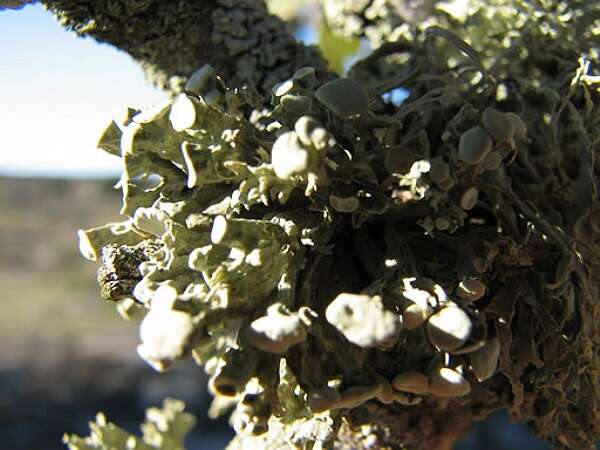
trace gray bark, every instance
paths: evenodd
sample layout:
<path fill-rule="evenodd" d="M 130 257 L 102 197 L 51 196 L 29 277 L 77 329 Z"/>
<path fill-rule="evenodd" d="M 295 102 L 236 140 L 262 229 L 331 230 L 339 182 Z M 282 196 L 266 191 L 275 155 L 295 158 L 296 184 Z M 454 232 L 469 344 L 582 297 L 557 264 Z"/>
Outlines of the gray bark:
<path fill-rule="evenodd" d="M 62 25 L 81 36 L 89 36 L 102 43 L 108 43 L 128 53 L 143 67 L 149 80 L 159 88 L 176 90 L 181 80 L 206 63 L 210 63 L 227 82 L 229 86 L 250 85 L 265 93 L 277 82 L 289 78 L 298 68 L 309 65 L 316 68 L 318 76 L 326 76 L 326 63 L 315 48 L 305 46 L 295 41 L 282 20 L 269 14 L 263 1 L 251 0 L 183 0 L 171 1 L 149 0 L 43 0 L 44 5 L 55 14 Z"/>

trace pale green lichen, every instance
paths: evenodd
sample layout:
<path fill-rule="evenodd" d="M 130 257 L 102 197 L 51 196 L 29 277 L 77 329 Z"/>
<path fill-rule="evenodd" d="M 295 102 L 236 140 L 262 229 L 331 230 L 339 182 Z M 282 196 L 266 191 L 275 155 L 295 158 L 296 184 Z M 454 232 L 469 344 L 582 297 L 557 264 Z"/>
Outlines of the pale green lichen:
<path fill-rule="evenodd" d="M 556 74 L 527 68 L 536 62 L 523 55 L 506 56 L 467 42 L 450 31 L 437 28 L 415 36 L 413 57 L 412 75 L 404 80 L 411 96 L 400 106 L 378 100 L 382 84 L 359 83 L 385 54 L 376 52 L 350 71 L 357 78 L 323 82 L 307 67 L 275 85 L 268 99 L 249 89 L 231 89 L 208 68 L 200 69 L 174 103 L 144 112 L 131 110 L 124 122 L 110 124 L 99 146 L 122 157 L 123 222 L 80 232 L 82 254 L 91 259 L 103 258 L 107 266 L 123 261 L 127 276 L 115 276 L 108 299 L 132 298 L 147 311 L 142 324 L 140 355 L 160 371 L 189 354 L 209 373 L 214 415 L 236 404 L 231 421 L 239 434 L 281 433 L 281 439 L 296 448 L 332 448 L 338 428 L 364 405 L 378 403 L 390 409 L 432 407 L 441 396 L 475 415 L 507 406 L 515 417 L 530 420 L 541 435 L 561 445 L 583 448 L 597 435 L 598 400 L 592 395 L 598 368 L 597 293 L 598 231 L 594 153 L 598 151 L 600 94 L 586 59 L 570 61 Z M 548 404 L 546 415 L 532 414 L 533 402 Z M 457 68 L 456 50 L 466 55 L 467 62 Z M 582 405 L 575 412 L 569 403 L 575 397 Z"/>
<path fill-rule="evenodd" d="M 368 348 L 377 346 L 386 341 L 396 340 L 401 331 L 402 325 L 398 314 L 384 309 L 381 297 L 373 296 L 342 293 L 335 298 L 328 306 L 325 313 L 327 321 L 336 328 L 351 342 L 361 347 Z"/>
<path fill-rule="evenodd" d="M 151 408 L 146 411 L 146 421 L 141 425 L 142 437 L 131 434 L 112 423 L 108 422 L 104 414 L 98 413 L 95 422 L 90 422 L 90 436 L 84 438 L 74 435 L 64 435 L 63 442 L 72 450 L 125 450 L 184 450 L 184 441 L 186 436 L 193 427 L 196 421 L 192 415 L 184 411 L 185 405 L 181 401 L 166 399 L 163 403 L 162 408 Z"/>

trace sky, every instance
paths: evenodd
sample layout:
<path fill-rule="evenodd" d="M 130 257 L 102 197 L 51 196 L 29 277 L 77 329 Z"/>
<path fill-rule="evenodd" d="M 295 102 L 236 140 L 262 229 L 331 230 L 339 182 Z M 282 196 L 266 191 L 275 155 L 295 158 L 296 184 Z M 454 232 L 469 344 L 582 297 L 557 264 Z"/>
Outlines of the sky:
<path fill-rule="evenodd" d="M 16 10 L 0 10 L 0 131 L 0 176 L 41 177 L 119 177 L 121 160 L 96 148 L 97 140 L 112 118 L 120 117 L 127 106 L 144 107 L 161 101 L 167 96 L 146 83 L 142 70 L 127 54 L 105 44 L 99 44 L 88 38 L 80 38 L 62 28 L 53 17 L 38 3 Z M 315 28 L 307 24 L 296 31 L 297 39 L 308 44 L 315 44 L 319 41 Z M 346 66 L 357 58 L 348 59 Z"/>
<path fill-rule="evenodd" d="M 146 83 L 142 71 L 128 55 L 107 45 L 100 45 L 90 39 L 82 39 L 60 27 L 52 15 L 39 4 L 34 4 L 17 11 L 8 10 L 0 11 L 0 160 L 0 175 L 21 176 L 93 177 L 106 176 L 117 176 L 120 170 L 120 159 L 97 149 L 96 142 L 104 128 L 113 117 L 119 117 L 126 106 L 142 107 L 158 102 L 166 96 Z"/>

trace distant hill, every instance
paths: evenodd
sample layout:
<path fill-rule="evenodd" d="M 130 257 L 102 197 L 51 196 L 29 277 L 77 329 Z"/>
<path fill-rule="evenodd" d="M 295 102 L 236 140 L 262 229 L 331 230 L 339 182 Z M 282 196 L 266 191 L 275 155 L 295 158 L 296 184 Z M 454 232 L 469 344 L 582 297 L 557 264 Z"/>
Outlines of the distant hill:
<path fill-rule="evenodd" d="M 76 232 L 79 228 L 86 228 L 121 219 L 119 213 L 120 193 L 111 187 L 114 182 L 107 180 L 73 180 L 0 178 L 0 284 L 3 294 L 3 312 L 0 316 L 0 331 L 3 343 L 10 342 L 14 349 L 30 346 L 32 341 L 52 342 L 71 338 L 75 335 L 86 341 L 109 329 L 120 334 L 132 335 L 127 340 L 135 342 L 135 330 L 117 317 L 113 307 L 99 299 L 96 281 L 97 265 L 82 258 L 78 252 Z M 20 352 L 0 352 L 0 367 L 17 363 Z"/>
<path fill-rule="evenodd" d="M 120 220 L 119 212 L 120 193 L 112 188 L 113 182 L 106 180 L 75 180 L 0 178 L 0 258 L 0 262 L 9 264 L 9 271 L 20 271 L 26 268 L 51 269 L 58 269 L 57 264 L 81 264 L 83 260 L 77 256 L 75 233 L 77 229 L 100 225 L 108 221 Z"/>

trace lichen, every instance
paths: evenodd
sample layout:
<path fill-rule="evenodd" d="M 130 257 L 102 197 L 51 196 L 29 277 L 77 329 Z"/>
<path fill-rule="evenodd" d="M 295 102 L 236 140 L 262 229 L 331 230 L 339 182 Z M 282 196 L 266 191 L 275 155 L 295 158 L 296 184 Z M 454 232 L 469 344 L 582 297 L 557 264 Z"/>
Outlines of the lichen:
<path fill-rule="evenodd" d="M 107 421 L 106 416 L 100 412 L 97 416 L 95 422 L 90 422 L 90 436 L 84 438 L 74 435 L 64 435 L 63 442 L 72 450 L 94 450 L 117 449 L 140 450 L 184 450 L 184 441 L 187 434 L 194 426 L 196 421 L 190 413 L 184 412 L 185 405 L 180 401 L 165 398 L 162 408 L 149 408 L 146 412 L 146 419 L 141 427 L 142 433 L 141 437 L 127 432 L 116 425 Z"/>
<path fill-rule="evenodd" d="M 218 69 L 219 74 L 226 77 L 230 84 L 235 86 L 250 85 L 262 92 L 268 92 L 276 82 L 291 76 L 296 70 L 307 65 L 315 66 L 321 76 L 326 76 L 326 63 L 320 56 L 316 48 L 299 44 L 288 31 L 286 24 L 276 16 L 269 15 L 264 2 L 243 0 L 218 0 L 166 2 L 151 0 L 98 1 L 94 0 L 43 0 L 44 5 L 55 14 L 62 25 L 81 36 L 89 36 L 99 41 L 111 44 L 127 52 L 142 66 L 149 81 L 160 88 L 180 93 L 186 80 L 198 66 L 209 63 Z"/>
<path fill-rule="evenodd" d="M 99 147 L 122 156 L 123 223 L 80 232 L 82 253 L 91 260 L 116 249 L 148 248 L 130 279 L 128 296 L 146 310 L 139 354 L 160 371 L 182 358 L 191 354 L 210 376 L 209 386 L 216 398 L 213 412 L 226 412 L 225 405 L 236 404 L 231 420 L 237 433 L 254 436 L 274 432 L 293 448 L 333 448 L 338 430 L 356 423 L 366 411 L 441 419 L 433 413 L 460 414 L 472 419 L 506 406 L 514 418 L 530 422 L 537 433 L 558 447 L 587 449 L 598 436 L 600 402 L 597 389 L 600 310 L 597 303 L 599 257 L 595 153 L 599 150 L 600 92 L 589 62 L 598 56 L 590 46 L 583 58 L 571 47 L 560 69 L 550 70 L 531 57 L 471 45 L 452 32 L 437 26 L 414 37 L 413 58 L 411 78 L 402 78 L 411 95 L 399 106 L 378 97 L 398 79 L 368 83 L 364 79 L 384 54 L 376 52 L 354 66 L 351 79 L 320 80 L 310 68 L 302 68 L 289 78 L 277 80 L 268 99 L 250 88 L 231 88 L 208 67 L 201 68 L 172 103 L 146 111 L 131 110 L 124 122 L 109 124 Z M 403 446 L 418 449 L 430 444 L 407 430 Z M 519 27 L 521 12 L 500 15 L 501 27 Z M 234 39 L 239 17 L 220 17 L 232 30 L 221 40 Z M 456 63 L 457 50 L 467 56 L 465 62 Z M 246 46 L 243 40 L 225 45 Z"/>

